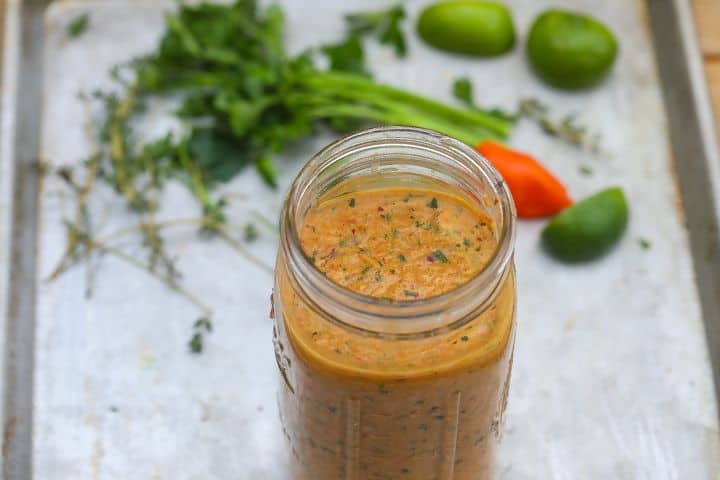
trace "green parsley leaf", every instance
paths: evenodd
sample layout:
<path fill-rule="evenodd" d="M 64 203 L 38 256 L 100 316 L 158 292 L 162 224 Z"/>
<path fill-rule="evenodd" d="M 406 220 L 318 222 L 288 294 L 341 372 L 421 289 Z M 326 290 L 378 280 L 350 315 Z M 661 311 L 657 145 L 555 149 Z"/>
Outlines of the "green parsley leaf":
<path fill-rule="evenodd" d="M 438 207 L 438 202 L 436 198 L 434 196 L 431 201 L 427 204 L 427 207 L 434 209 L 437 209 Z"/>

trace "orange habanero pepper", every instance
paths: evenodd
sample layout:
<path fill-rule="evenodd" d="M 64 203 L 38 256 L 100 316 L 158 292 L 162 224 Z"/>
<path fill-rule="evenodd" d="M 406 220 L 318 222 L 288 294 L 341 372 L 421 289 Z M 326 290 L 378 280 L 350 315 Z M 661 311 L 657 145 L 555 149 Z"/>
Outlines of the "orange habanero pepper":
<path fill-rule="evenodd" d="M 493 141 L 484 141 L 475 148 L 497 169 L 507 184 L 515 202 L 518 217 L 525 218 L 537 218 L 551 216 L 570 206 L 573 202 L 568 195 L 565 187 L 555 177 L 530 155 L 515 151 Z"/>

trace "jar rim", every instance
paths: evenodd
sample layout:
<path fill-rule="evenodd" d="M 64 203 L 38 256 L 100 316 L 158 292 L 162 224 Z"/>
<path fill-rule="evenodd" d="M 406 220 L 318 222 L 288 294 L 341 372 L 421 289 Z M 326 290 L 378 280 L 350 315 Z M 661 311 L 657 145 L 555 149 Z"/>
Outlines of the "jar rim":
<path fill-rule="evenodd" d="M 337 139 L 313 155 L 296 177 L 288 193 L 282 210 L 280 226 L 281 249 L 297 282 L 308 304 L 330 321 L 367 335 L 377 335 L 404 338 L 433 335 L 443 330 L 456 328 L 470 320 L 490 304 L 503 282 L 514 252 L 516 213 L 514 203 L 506 183 L 492 165 L 474 149 L 455 139 L 431 130 L 404 126 L 388 126 L 362 130 Z M 393 300 L 370 296 L 349 289 L 333 281 L 317 268 L 301 246 L 297 211 L 301 198 L 323 170 L 344 156 L 384 144 L 430 149 L 451 159 L 453 155 L 473 164 L 484 176 L 498 204 L 502 220 L 497 231 L 498 242 L 491 258 L 472 278 L 454 289 L 423 299 Z M 455 318 L 446 319 L 438 318 L 451 307 Z M 395 321 L 392 331 L 377 326 L 389 321 Z M 323 306 L 317 300 L 317 296 L 324 297 Z M 464 308 L 452 308 L 464 301 Z"/>

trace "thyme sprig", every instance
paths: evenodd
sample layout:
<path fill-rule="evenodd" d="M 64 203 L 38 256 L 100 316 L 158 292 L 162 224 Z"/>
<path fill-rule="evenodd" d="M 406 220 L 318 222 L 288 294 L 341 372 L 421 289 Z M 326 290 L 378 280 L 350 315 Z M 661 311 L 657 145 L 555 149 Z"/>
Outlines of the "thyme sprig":
<path fill-rule="evenodd" d="M 578 123 L 575 115 L 571 114 L 567 115 L 559 120 L 553 119 L 550 115 L 550 111 L 548 106 L 536 98 L 525 98 L 520 101 L 519 106 L 519 115 L 536 123 L 542 130 L 546 134 L 557 138 L 577 147 L 596 153 L 600 152 L 600 135 L 596 133 L 591 133 L 587 127 Z"/>

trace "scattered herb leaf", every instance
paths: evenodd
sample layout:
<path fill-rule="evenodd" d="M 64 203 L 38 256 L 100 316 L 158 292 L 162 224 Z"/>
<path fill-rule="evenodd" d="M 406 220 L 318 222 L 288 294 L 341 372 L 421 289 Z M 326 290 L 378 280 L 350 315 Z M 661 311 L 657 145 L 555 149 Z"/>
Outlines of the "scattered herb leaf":
<path fill-rule="evenodd" d="M 196 354 L 202 353 L 204 346 L 204 334 L 212 332 L 213 328 L 212 322 L 208 316 L 202 316 L 193 325 L 194 332 L 188 344 L 191 353 Z"/>
<path fill-rule="evenodd" d="M 202 332 L 195 332 L 188 343 L 191 353 L 196 354 L 202 353 L 204 345 L 203 346 L 204 341 Z"/>
<path fill-rule="evenodd" d="M 90 19 L 89 14 L 85 13 L 78 16 L 71 20 L 67 26 L 66 31 L 67 35 L 71 38 L 76 38 L 82 35 L 88 28 Z"/>
<path fill-rule="evenodd" d="M 340 71 L 358 74 L 364 76 L 370 76 L 365 63 L 365 53 L 360 38 L 356 35 L 350 35 L 344 40 L 335 44 L 324 45 L 321 50 L 328 58 L 330 69 L 336 71 Z"/>
<path fill-rule="evenodd" d="M 200 317 L 194 324 L 193 327 L 196 329 L 200 329 L 204 330 L 208 332 L 212 332 L 213 327 L 210 318 L 206 316 L 202 316 L 204 317 Z"/>
<path fill-rule="evenodd" d="M 502 121 L 513 123 L 517 120 L 518 115 L 505 112 L 505 111 L 499 108 L 483 109 L 477 106 L 474 101 L 473 87 L 469 78 L 465 77 L 460 77 L 454 81 L 452 89 L 454 96 L 469 108 L 481 112 L 483 112 L 493 117 Z"/>
<path fill-rule="evenodd" d="M 473 92 L 473 87 L 468 77 L 462 77 L 455 80 L 453 84 L 453 95 L 459 100 L 465 104 L 470 107 L 474 107 Z"/>
<path fill-rule="evenodd" d="M 384 10 L 353 13 L 345 16 L 346 21 L 351 35 L 358 35 L 371 34 L 375 35 L 380 43 L 390 45 L 394 48 L 395 52 L 398 57 L 405 57 L 407 53 L 407 46 L 405 38 L 400 25 L 406 14 L 403 5 L 399 4 Z"/>
<path fill-rule="evenodd" d="M 594 173 L 592 168 L 588 166 L 584 165 L 583 165 L 579 167 L 579 170 L 582 175 L 589 176 L 593 174 Z"/>
<path fill-rule="evenodd" d="M 257 229 L 254 224 L 250 223 L 249 223 L 245 226 L 244 231 L 244 238 L 246 242 L 251 242 L 255 241 L 258 237 L 259 233 Z"/>

